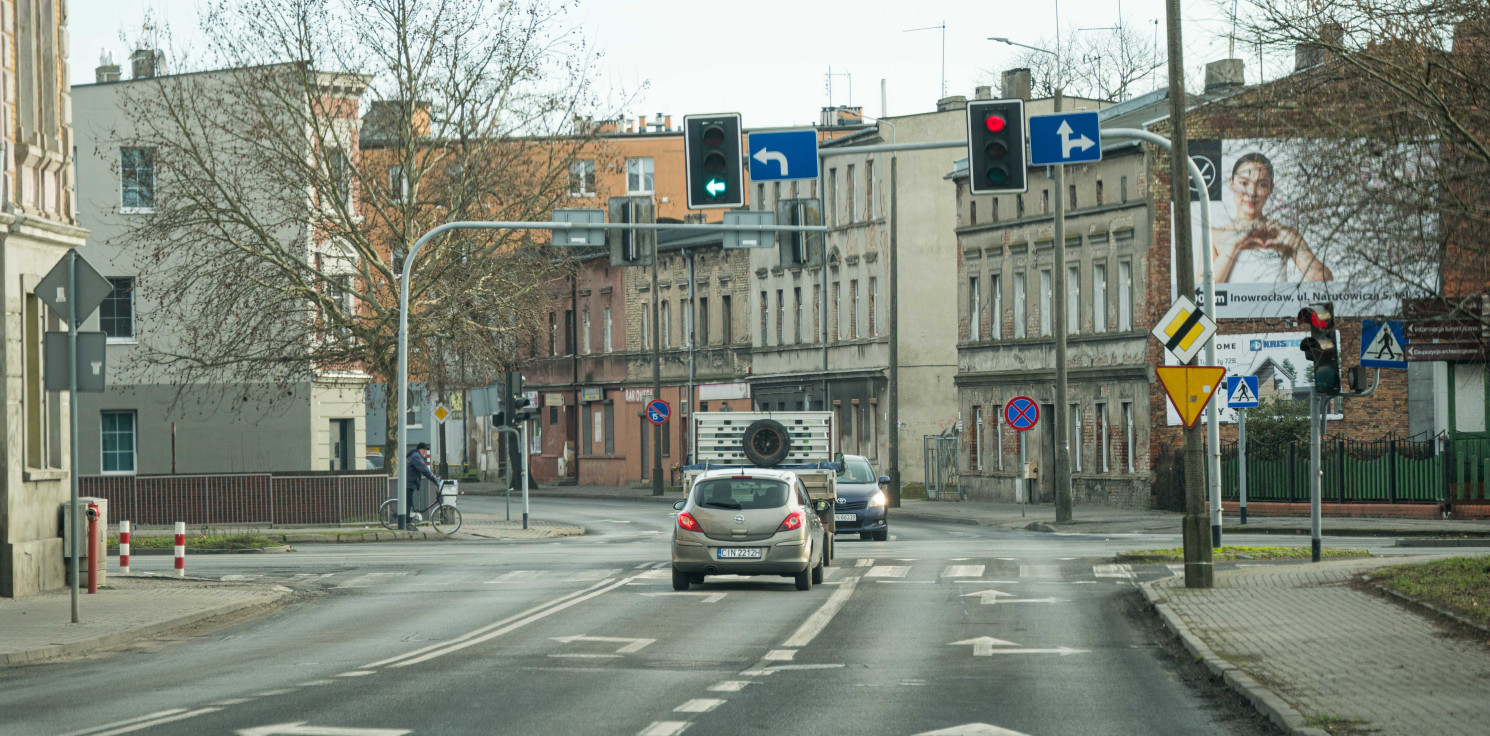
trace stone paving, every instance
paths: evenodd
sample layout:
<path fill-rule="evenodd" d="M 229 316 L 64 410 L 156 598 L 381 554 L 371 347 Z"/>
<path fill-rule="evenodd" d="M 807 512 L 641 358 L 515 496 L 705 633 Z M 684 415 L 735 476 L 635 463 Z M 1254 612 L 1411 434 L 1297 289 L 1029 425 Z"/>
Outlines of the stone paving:
<path fill-rule="evenodd" d="M 71 624 L 71 593 L 66 589 L 16 599 L 0 598 L 0 666 L 91 652 L 203 620 L 276 602 L 292 592 L 280 585 L 257 585 L 159 577 L 108 575 L 106 588 L 91 596 L 82 590 L 79 603 L 80 623 Z"/>
<path fill-rule="evenodd" d="M 1179 576 L 1152 583 L 1154 592 L 1211 650 L 1287 701 L 1315 727 L 1327 718 L 1359 723 L 1343 733 L 1415 736 L 1490 733 L 1490 652 L 1484 637 L 1467 638 L 1410 609 L 1349 584 L 1363 572 L 1404 559 L 1268 566 L 1217 572 L 1213 590 L 1187 590 Z"/>

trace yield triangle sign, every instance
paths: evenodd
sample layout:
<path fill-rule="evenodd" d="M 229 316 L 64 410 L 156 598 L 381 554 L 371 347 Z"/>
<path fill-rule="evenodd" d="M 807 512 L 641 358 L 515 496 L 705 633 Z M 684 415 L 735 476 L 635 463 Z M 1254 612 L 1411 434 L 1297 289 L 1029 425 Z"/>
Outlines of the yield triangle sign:
<path fill-rule="evenodd" d="M 1155 369 L 1158 378 L 1187 429 L 1194 427 L 1201 414 L 1225 378 L 1226 368 L 1217 366 L 1160 366 Z"/>

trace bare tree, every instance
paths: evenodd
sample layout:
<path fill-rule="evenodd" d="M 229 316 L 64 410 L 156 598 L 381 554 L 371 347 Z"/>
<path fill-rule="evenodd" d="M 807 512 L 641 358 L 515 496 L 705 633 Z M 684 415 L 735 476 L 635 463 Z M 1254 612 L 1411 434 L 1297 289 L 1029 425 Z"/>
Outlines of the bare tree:
<path fill-rule="evenodd" d="M 1125 20 L 1109 28 L 1068 29 L 1058 41 L 1045 36 L 1030 44 L 1053 53 L 1022 48 L 1010 66 L 1030 68 L 1032 92 L 1035 97 L 1051 97 L 1057 87 L 1063 87 L 1066 95 L 1118 101 L 1131 97 L 1137 90 L 1135 86 L 1165 64 L 1163 54 L 1152 40 Z M 998 74 L 990 69 L 983 76 L 996 79 Z M 1054 53 L 1059 53 L 1061 57 L 1059 66 Z"/>
<path fill-rule="evenodd" d="M 564 129 L 590 106 L 593 53 L 565 24 L 564 7 L 528 0 L 213 0 L 203 19 L 211 50 L 199 67 L 218 71 L 176 74 L 129 87 L 121 102 L 128 124 L 108 144 L 152 150 L 157 177 L 152 213 L 132 218 L 120 239 L 141 263 L 140 287 L 157 305 L 145 321 L 161 331 L 144 341 L 146 363 L 179 385 L 238 385 L 246 395 L 264 385 L 306 381 L 336 370 L 359 370 L 394 386 L 400 273 L 413 241 L 441 223 L 463 220 L 545 221 L 571 190 L 571 166 L 594 141 Z M 516 365 L 547 330 L 548 283 L 572 271 L 566 254 L 550 247 L 546 231 L 479 231 L 452 232 L 422 250 L 410 281 L 411 374 L 449 389 L 485 382 Z"/>

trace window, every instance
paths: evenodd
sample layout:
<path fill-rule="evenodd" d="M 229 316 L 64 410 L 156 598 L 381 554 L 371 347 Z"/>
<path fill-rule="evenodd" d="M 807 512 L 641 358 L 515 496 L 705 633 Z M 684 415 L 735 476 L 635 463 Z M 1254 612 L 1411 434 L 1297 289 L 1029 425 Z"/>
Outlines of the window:
<path fill-rule="evenodd" d="M 576 352 L 577 333 L 576 326 L 576 316 L 573 310 L 564 310 L 563 338 L 563 355 L 574 355 Z"/>
<path fill-rule="evenodd" d="M 548 423 L 551 425 L 557 424 L 559 413 L 559 407 L 555 406 L 549 406 L 549 419 Z"/>
<path fill-rule="evenodd" d="M 765 189 L 765 183 L 757 183 L 757 195 L 755 199 L 755 203 L 756 209 L 761 210 L 766 209 Z"/>
<path fill-rule="evenodd" d="M 1039 297 L 1040 301 L 1039 320 L 1040 335 L 1047 336 L 1052 334 L 1052 273 L 1050 269 L 1042 269 L 1039 276 L 1040 280 L 1040 288 Z"/>
<path fill-rule="evenodd" d="M 833 337 L 838 340 L 842 340 L 844 335 L 844 322 L 841 310 L 841 282 L 835 281 L 833 284 L 833 292 L 832 317 L 836 322 L 833 331 Z"/>
<path fill-rule="evenodd" d="M 1124 203 L 1128 202 L 1128 177 L 1123 175 L 1120 179 L 1120 201 Z"/>
<path fill-rule="evenodd" d="M 136 415 L 134 411 L 104 411 L 101 415 L 101 471 L 106 474 L 127 474 L 136 472 Z"/>
<path fill-rule="evenodd" d="M 859 288 L 857 278 L 850 281 L 850 305 L 851 311 L 849 320 L 850 322 L 850 331 L 849 335 L 850 339 L 858 339 L 858 329 L 857 320 L 859 312 Z"/>
<path fill-rule="evenodd" d="M 856 221 L 856 188 L 855 165 L 850 164 L 846 166 L 847 192 L 846 202 L 847 212 L 847 222 L 852 223 Z"/>
<path fill-rule="evenodd" d="M 1002 420 L 1003 414 L 1003 406 L 992 406 L 993 411 L 992 416 L 992 421 L 995 427 L 995 441 L 997 445 L 997 467 L 1000 471 L 1004 469 L 1004 424 Z"/>
<path fill-rule="evenodd" d="M 405 423 L 410 427 L 422 427 L 422 413 L 420 410 L 422 395 L 413 388 L 409 388 L 406 402 L 407 410 L 405 417 Z"/>
<path fill-rule="evenodd" d="M 698 336 L 699 344 L 706 346 L 710 344 L 709 324 L 708 297 L 702 297 L 698 299 L 698 313 L 696 329 Z"/>
<path fill-rule="evenodd" d="M 818 283 L 813 285 L 813 342 L 816 343 L 823 341 L 824 330 L 821 312 L 822 310 L 822 300 L 821 287 Z"/>
<path fill-rule="evenodd" d="M 973 276 L 969 278 L 968 291 L 968 339 L 974 341 L 981 339 L 981 303 L 979 289 L 979 277 Z"/>
<path fill-rule="evenodd" d="M 666 301 L 661 301 L 659 306 L 660 312 L 658 325 L 660 332 L 660 345 L 662 349 L 670 349 L 672 345 L 670 302 Z"/>
<path fill-rule="evenodd" d="M 1076 184 L 1068 185 L 1068 207 L 1073 210 L 1078 208 L 1077 199 Z"/>
<path fill-rule="evenodd" d="M 999 219 L 999 200 L 997 197 L 993 197 L 990 202 L 989 215 L 990 222 L 997 222 Z"/>
<path fill-rule="evenodd" d="M 801 344 L 802 340 L 801 331 L 804 316 L 803 312 L 802 291 L 800 287 L 794 287 L 793 291 L 794 299 L 794 335 L 793 344 Z"/>
<path fill-rule="evenodd" d="M 879 321 L 877 313 L 877 309 L 879 301 L 877 279 L 876 277 L 870 277 L 868 281 L 869 290 L 868 297 L 868 336 L 872 337 L 877 335 L 879 331 Z"/>
<path fill-rule="evenodd" d="M 1124 451 L 1126 471 L 1129 475 L 1134 473 L 1134 422 L 1131 402 L 1122 402 L 1122 407 L 1124 426 Z"/>
<path fill-rule="evenodd" d="M 100 320 L 100 330 L 104 332 L 110 342 L 134 342 L 134 327 L 133 277 L 112 277 L 108 279 L 112 287 L 110 294 L 105 298 L 99 308 Z"/>
<path fill-rule="evenodd" d="M 977 225 L 977 205 L 976 201 L 969 201 L 969 225 Z"/>
<path fill-rule="evenodd" d="M 399 166 L 391 166 L 388 170 L 388 189 L 393 200 L 402 202 L 407 200 L 409 196 L 409 183 L 408 178 L 404 173 L 403 168 Z"/>
<path fill-rule="evenodd" d="M 1079 404 L 1073 403 L 1069 405 L 1070 447 L 1073 468 L 1075 472 L 1083 471 L 1082 454 L 1082 415 Z"/>
<path fill-rule="evenodd" d="M 760 291 L 760 333 L 758 342 L 761 346 L 765 346 L 769 344 L 768 324 L 769 312 L 768 291 Z"/>
<path fill-rule="evenodd" d="M 874 191 L 874 160 L 866 160 L 865 165 L 865 185 L 864 189 L 865 197 L 865 206 L 864 211 L 866 220 L 873 220 L 875 210 L 873 197 Z"/>
<path fill-rule="evenodd" d="M 611 401 L 606 401 L 603 405 L 603 421 L 604 453 L 608 456 L 613 456 L 615 452 L 614 406 Z"/>
<path fill-rule="evenodd" d="M 154 210 L 155 205 L 155 148 L 121 148 L 121 212 L 137 212 Z"/>
<path fill-rule="evenodd" d="M 351 181 L 352 175 L 348 158 L 343 150 L 339 148 L 332 148 L 327 151 L 328 171 L 330 183 L 335 194 L 337 203 L 349 210 L 352 208 L 351 191 Z"/>
<path fill-rule="evenodd" d="M 1129 261 L 1120 261 L 1118 271 L 1118 330 L 1126 331 L 1133 329 L 1132 265 Z"/>
<path fill-rule="evenodd" d="M 573 197 L 596 197 L 595 180 L 595 161 L 591 159 L 583 159 L 571 162 L 569 173 L 569 194 Z"/>
<path fill-rule="evenodd" d="M 1094 331 L 1098 333 L 1106 332 L 1108 323 L 1107 286 L 1107 271 L 1105 263 L 1098 263 L 1093 265 L 1093 293 Z"/>
<path fill-rule="evenodd" d="M 828 183 L 828 205 L 830 225 L 835 226 L 839 225 L 839 217 L 837 203 L 837 169 L 829 169 Z"/>
<path fill-rule="evenodd" d="M 990 278 L 990 296 L 992 301 L 990 311 L 989 330 L 991 339 L 1001 339 L 1002 335 L 1002 282 L 1000 274 L 992 274 Z"/>
<path fill-rule="evenodd" d="M 983 470 L 981 449 L 983 444 L 983 428 L 982 407 L 973 405 L 972 409 L 973 439 L 969 445 L 970 459 L 969 465 L 972 470 Z"/>
<path fill-rule="evenodd" d="M 659 434 L 661 439 L 660 442 L 663 456 L 670 456 L 671 434 L 671 423 L 661 425 Z"/>
<path fill-rule="evenodd" d="M 645 158 L 627 158 L 627 194 L 651 194 L 654 190 L 654 158 L 647 157 Z"/>
<path fill-rule="evenodd" d="M 589 354 L 591 351 L 591 333 L 590 314 L 588 309 L 582 313 L 580 330 L 581 332 L 581 354 Z"/>
<path fill-rule="evenodd" d="M 733 342 L 732 327 L 732 297 L 724 294 L 721 298 L 721 333 L 722 343 L 728 345 Z"/>
<path fill-rule="evenodd" d="M 1068 265 L 1066 279 L 1066 306 L 1067 334 L 1078 334 L 1080 330 L 1080 272 L 1079 265 Z"/>
<path fill-rule="evenodd" d="M 611 307 L 608 306 L 603 309 L 603 324 L 602 347 L 604 352 L 609 353 L 613 351 L 613 339 L 612 335 L 613 325 L 612 312 Z"/>
<path fill-rule="evenodd" d="M 1096 407 L 1096 440 L 1098 444 L 1098 452 L 1101 472 L 1105 473 L 1109 472 L 1109 457 L 1110 453 L 1109 442 L 1108 407 L 1106 403 L 1098 403 Z"/>
<path fill-rule="evenodd" d="M 651 325 L 652 309 L 650 305 L 642 307 L 641 314 L 641 342 L 643 350 L 650 350 L 652 346 L 652 332 Z"/>
<path fill-rule="evenodd" d="M 1013 338 L 1020 339 L 1026 337 L 1027 327 L 1027 314 L 1026 275 L 1021 272 L 1016 272 L 1014 276 L 1013 289 Z"/>
<path fill-rule="evenodd" d="M 549 316 L 550 328 L 550 356 L 556 356 L 560 353 L 558 351 L 559 345 L 557 313 L 551 311 Z"/>
<path fill-rule="evenodd" d="M 785 332 L 784 327 L 785 315 L 784 292 L 783 288 L 776 290 L 776 314 L 775 327 L 776 341 L 777 345 L 781 345 L 785 344 Z"/>
<path fill-rule="evenodd" d="M 1100 207 L 1104 202 L 1104 184 L 1102 180 L 1098 180 L 1096 183 L 1095 196 L 1095 204 Z"/>
<path fill-rule="evenodd" d="M 1042 192 L 1042 214 L 1048 214 L 1050 211 L 1050 193 L 1049 189 L 1044 189 Z"/>
<path fill-rule="evenodd" d="M 684 333 L 682 343 L 685 346 L 691 347 L 697 345 L 697 328 L 694 310 L 694 302 L 691 300 L 680 300 L 680 310 L 683 314 L 683 329 Z"/>

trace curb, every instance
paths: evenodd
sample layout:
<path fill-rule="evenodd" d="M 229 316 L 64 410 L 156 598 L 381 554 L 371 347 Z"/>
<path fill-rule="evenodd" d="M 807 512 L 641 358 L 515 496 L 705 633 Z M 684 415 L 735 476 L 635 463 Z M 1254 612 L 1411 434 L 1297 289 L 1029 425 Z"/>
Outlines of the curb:
<path fill-rule="evenodd" d="M 0 652 L 0 667 L 32 663 L 60 657 L 85 655 L 97 650 L 115 647 L 137 639 L 157 635 L 213 618 L 235 613 L 255 607 L 268 606 L 278 603 L 293 592 L 287 587 L 275 585 L 270 589 L 277 595 L 256 600 L 225 603 L 206 609 L 131 629 L 103 634 L 84 640 L 52 645 L 16 652 Z"/>
<path fill-rule="evenodd" d="M 1160 616 L 1166 627 L 1180 639 L 1186 650 L 1202 662 L 1213 678 L 1224 681 L 1226 685 L 1247 699 L 1255 709 L 1271 722 L 1292 736 L 1331 736 L 1326 731 L 1309 726 L 1305 718 L 1281 697 L 1264 687 L 1241 669 L 1216 655 L 1205 642 L 1193 633 L 1168 604 L 1164 603 L 1153 589 L 1154 580 L 1139 586 L 1147 603 Z"/>
<path fill-rule="evenodd" d="M 260 548 L 230 549 L 198 549 L 188 548 L 186 552 L 188 557 L 207 554 L 275 554 L 293 552 L 293 548 L 287 544 Z M 150 549 L 131 550 L 131 556 L 169 556 L 173 554 L 173 549 L 155 549 Z M 117 547 L 110 550 L 110 556 L 117 556 Z"/>
<path fill-rule="evenodd" d="M 551 492 L 537 493 L 529 492 L 530 499 L 549 498 L 609 500 L 637 501 L 673 503 L 684 498 L 682 494 L 674 495 L 666 494 L 662 496 L 640 495 Z M 506 494 L 500 493 L 476 493 L 462 492 L 465 495 L 494 498 L 499 498 Z"/>
<path fill-rule="evenodd" d="M 1417 608 L 1448 620 L 1465 627 L 1490 635 L 1490 628 L 1469 620 L 1461 615 L 1389 588 L 1382 584 L 1373 582 L 1369 575 L 1364 575 L 1363 580 L 1372 590 L 1393 598 L 1411 608 Z"/>

